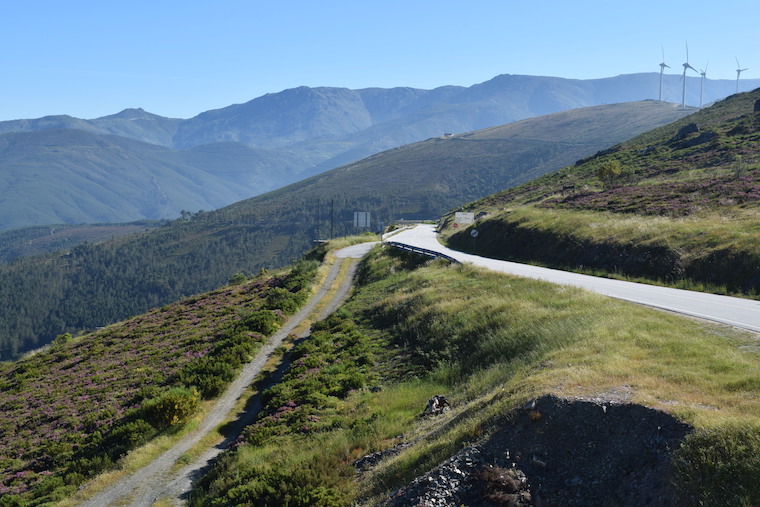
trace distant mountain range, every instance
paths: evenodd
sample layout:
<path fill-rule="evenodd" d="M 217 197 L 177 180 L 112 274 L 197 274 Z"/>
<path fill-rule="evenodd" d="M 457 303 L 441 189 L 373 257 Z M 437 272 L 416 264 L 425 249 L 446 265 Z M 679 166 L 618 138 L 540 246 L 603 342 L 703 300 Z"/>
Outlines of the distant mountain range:
<path fill-rule="evenodd" d="M 177 217 L 182 210 L 193 211 L 215 209 L 395 147 L 449 133 L 461 133 L 579 107 L 657 98 L 660 74 L 649 73 L 590 80 L 576 80 L 548 77 L 503 75 L 470 87 L 445 86 L 431 90 L 405 88 L 352 90 L 341 88 L 296 88 L 259 97 L 248 102 L 206 112 L 186 120 L 161 117 L 138 109 L 127 109 L 118 114 L 90 120 L 61 116 L 0 122 L 0 231 L 35 225 L 134 221 Z M 705 80 L 704 103 L 730 95 L 736 87 L 733 80 Z M 681 85 L 680 76 L 665 76 L 664 99 L 680 103 Z M 687 104 L 698 104 L 700 84 L 696 77 L 687 79 Z M 760 80 L 742 80 L 742 88 L 760 86 Z"/>
<path fill-rule="evenodd" d="M 110 241 L 96 242 L 97 226 L 78 228 L 33 228 L 0 233 L 0 260 L 16 259 L 0 268 L 0 360 L 14 357 L 20 352 L 43 345 L 60 333 L 91 329 L 181 298 L 219 286 L 236 274 L 283 266 L 309 249 L 315 240 L 357 233 L 352 220 L 354 211 L 370 211 L 372 228 L 399 218 L 436 218 L 452 208 L 560 168 L 638 134 L 682 117 L 689 112 L 655 100 L 570 110 L 464 134 L 436 138 L 392 149 L 278 189 L 216 210 L 186 215 L 142 234 L 134 234 L 139 223 L 120 232 L 112 226 L 103 226 L 105 234 L 130 234 Z M 44 257 L 17 258 L 31 248 L 42 249 L 67 247 Z"/>

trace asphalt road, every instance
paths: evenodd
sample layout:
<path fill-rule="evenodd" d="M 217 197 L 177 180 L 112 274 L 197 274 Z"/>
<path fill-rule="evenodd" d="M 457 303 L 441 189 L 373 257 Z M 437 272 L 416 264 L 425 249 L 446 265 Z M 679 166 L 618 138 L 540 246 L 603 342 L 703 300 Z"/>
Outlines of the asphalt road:
<path fill-rule="evenodd" d="M 753 331 L 760 332 L 760 301 L 737 298 L 691 291 L 609 279 L 487 258 L 460 252 L 441 245 L 437 240 L 434 225 L 422 224 L 394 235 L 388 240 L 441 253 L 464 263 L 470 263 L 496 271 L 530 278 L 539 279 L 559 284 L 575 286 L 620 299 L 713 321 Z"/>

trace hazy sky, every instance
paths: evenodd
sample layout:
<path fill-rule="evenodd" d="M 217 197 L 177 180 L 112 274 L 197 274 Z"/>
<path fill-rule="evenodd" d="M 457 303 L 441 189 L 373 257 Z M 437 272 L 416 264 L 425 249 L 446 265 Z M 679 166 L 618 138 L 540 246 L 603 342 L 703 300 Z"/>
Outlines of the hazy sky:
<path fill-rule="evenodd" d="M 760 3 L 756 0 L 701 1 L 637 0 L 512 1 L 386 0 L 381 2 L 292 0 L 288 2 L 227 0 L 5 0 L 0 11 L 0 42 L 3 74 L 0 80 L 0 120 L 67 114 L 81 118 L 95 118 L 138 107 L 163 116 L 182 118 L 302 85 L 358 88 L 407 86 L 428 89 L 444 85 L 471 86 L 505 73 L 587 79 L 642 72 L 659 72 L 663 47 L 670 74 L 681 74 L 688 40 L 691 64 L 699 69 L 708 65 L 708 79 L 736 79 L 737 56 L 747 78 L 760 78 L 760 41 L 757 37 Z"/>

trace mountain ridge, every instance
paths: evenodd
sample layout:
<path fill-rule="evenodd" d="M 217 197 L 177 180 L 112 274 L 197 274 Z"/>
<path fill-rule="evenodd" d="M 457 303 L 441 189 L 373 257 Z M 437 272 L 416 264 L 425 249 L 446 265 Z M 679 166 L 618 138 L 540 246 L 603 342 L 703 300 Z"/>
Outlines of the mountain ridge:
<path fill-rule="evenodd" d="M 572 110 L 461 135 L 443 136 L 396 148 L 216 210 L 193 213 L 143 234 L 98 244 L 73 246 L 68 252 L 50 253 L 42 263 L 39 258 L 19 259 L 0 269 L 4 283 L 0 288 L 0 337 L 6 337 L 7 344 L 0 343 L 2 358 L 15 356 L 18 351 L 40 346 L 61 333 L 94 328 L 157 305 L 218 286 L 237 273 L 281 266 L 306 252 L 314 240 L 353 233 L 353 212 L 370 211 L 373 228 L 400 218 L 431 219 L 498 188 L 508 188 L 564 166 L 655 126 L 683 116 L 689 112 L 653 101 Z M 42 295 L 29 287 L 44 283 L 47 289 Z M 519 137 L 520 130 L 530 131 L 532 140 Z M 587 139 L 580 135 L 584 130 L 591 131 Z"/>
<path fill-rule="evenodd" d="M 244 103 L 204 112 L 189 119 L 166 118 L 135 108 L 88 121 L 64 115 L 0 122 L 0 137 L 23 132 L 38 137 L 47 149 L 30 150 L 22 164 L 0 149 L 0 176 L 7 184 L 20 184 L 27 190 L 28 198 L 2 207 L 3 229 L 42 225 L 166 219 L 178 216 L 182 210 L 215 209 L 389 149 L 451 133 L 468 132 L 567 109 L 650 98 L 655 94 L 658 75 L 653 73 L 592 80 L 581 80 L 504 74 L 470 87 L 444 86 L 429 90 L 410 88 L 368 88 L 357 90 L 333 87 L 300 87 L 264 95 Z M 59 153 L 68 151 L 67 170 L 76 175 L 77 167 L 92 167 L 93 160 L 77 157 L 77 149 L 62 136 L 53 148 L 50 131 L 60 129 L 79 130 L 100 136 L 117 136 L 145 143 L 141 145 L 105 142 L 112 149 L 101 154 L 101 165 L 115 173 L 107 193 L 100 185 L 95 196 L 59 178 L 53 182 L 29 181 L 29 174 L 47 174 L 47 168 L 61 163 Z M 131 185 L 120 176 L 131 173 L 133 164 L 152 167 L 157 174 L 175 174 L 174 181 L 164 180 L 164 188 L 171 188 L 165 204 L 113 202 L 122 212 L 104 209 L 105 193 L 134 195 Z M 706 80 L 707 99 L 731 92 L 732 82 Z M 666 97 L 681 96 L 677 76 L 665 76 Z M 142 186 L 153 187 L 153 175 L 143 172 Z M 689 86 L 689 103 L 693 103 L 698 86 Z M 238 174 L 236 179 L 214 177 L 223 172 Z M 156 158 L 156 146 L 171 150 Z M 187 179 L 204 181 L 193 190 Z M 247 175 L 242 164 L 248 164 L 253 175 Z M 48 212 L 38 213 L 38 201 Z M 241 158 L 245 146 L 250 150 Z M 50 208 L 54 202 L 60 211 Z"/>

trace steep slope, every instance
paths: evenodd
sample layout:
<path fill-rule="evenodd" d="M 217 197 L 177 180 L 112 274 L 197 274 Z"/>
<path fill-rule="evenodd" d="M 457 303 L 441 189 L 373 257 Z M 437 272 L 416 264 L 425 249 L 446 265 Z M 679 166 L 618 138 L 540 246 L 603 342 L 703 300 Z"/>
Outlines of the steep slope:
<path fill-rule="evenodd" d="M 760 134 L 760 90 L 734 96 L 667 126 L 659 128 L 580 161 L 571 167 L 469 205 L 468 210 L 493 214 L 474 226 L 478 231 L 477 239 L 471 236 L 471 228 L 454 234 L 450 239 L 453 246 L 503 258 L 535 261 L 575 269 L 591 269 L 716 292 L 734 292 L 754 297 L 760 292 Z"/>
<path fill-rule="evenodd" d="M 320 263 L 316 260 L 302 260 L 289 270 L 248 280 L 169 305 L 78 339 L 62 334 L 51 348 L 19 363 L 0 365 L 0 404 L 3 416 L 0 426 L 0 490 L 3 505 L 26 504 L 31 498 L 43 503 L 62 500 L 76 492 L 83 483 L 96 474 L 113 468 L 113 464 L 129 451 L 159 435 L 173 433 L 202 410 L 201 400 L 217 398 L 255 356 L 264 351 L 264 358 L 272 352 L 272 340 L 281 340 L 289 334 L 284 329 L 280 336 L 273 336 L 280 327 L 311 295 L 311 284 Z M 260 357 L 257 364 L 248 365 L 249 369 L 261 368 L 262 361 Z M 291 330 L 301 322 L 297 320 L 286 324 Z M 231 410 L 235 397 L 225 402 Z M 313 252 L 316 259 L 325 253 Z M 249 371 L 250 380 L 258 373 Z"/>
<path fill-rule="evenodd" d="M 370 211 L 373 229 L 401 218 L 435 218 L 452 208 L 501 188 L 513 186 L 558 168 L 649 128 L 682 116 L 685 112 L 663 103 L 651 101 L 571 111 L 450 138 L 438 138 L 392 150 L 289 186 L 212 212 L 197 213 L 141 235 L 97 245 L 81 245 L 63 254 L 14 262 L 0 270 L 4 283 L 0 288 L 0 336 L 4 341 L 0 349 L 3 360 L 48 342 L 57 334 L 94 328 L 187 295 L 197 293 L 219 285 L 238 272 L 254 272 L 263 267 L 280 266 L 301 255 L 314 240 L 353 232 L 353 212 Z M 32 288 L 43 285 L 47 288 L 42 294 Z"/>

